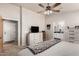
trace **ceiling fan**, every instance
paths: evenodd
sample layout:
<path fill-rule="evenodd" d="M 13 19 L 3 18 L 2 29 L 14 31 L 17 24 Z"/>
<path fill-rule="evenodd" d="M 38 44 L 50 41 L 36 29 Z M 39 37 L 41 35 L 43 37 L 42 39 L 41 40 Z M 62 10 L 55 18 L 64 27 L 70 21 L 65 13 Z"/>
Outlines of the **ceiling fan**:
<path fill-rule="evenodd" d="M 60 3 L 55 3 L 54 5 L 50 6 L 48 2 L 47 5 L 48 6 L 41 5 L 43 4 L 39 4 L 37 5 L 45 9 L 44 11 L 40 11 L 37 13 L 43 13 L 44 12 L 46 14 L 51 14 L 53 12 L 60 12 L 60 10 L 59 10 L 54 9 L 60 5 L 62 4 Z"/>

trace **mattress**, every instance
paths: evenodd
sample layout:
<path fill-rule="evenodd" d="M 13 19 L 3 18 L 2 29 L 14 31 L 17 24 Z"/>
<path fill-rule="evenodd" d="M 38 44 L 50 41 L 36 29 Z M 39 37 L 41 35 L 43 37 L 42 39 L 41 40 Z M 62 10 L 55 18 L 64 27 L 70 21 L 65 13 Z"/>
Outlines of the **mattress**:
<path fill-rule="evenodd" d="M 53 46 L 47 50 L 41 53 L 37 54 L 37 56 L 79 56 L 79 44 L 76 44 L 68 42 L 61 41 L 61 42 L 57 44 L 54 46 Z"/>
<path fill-rule="evenodd" d="M 36 56 L 79 56 L 79 44 L 69 43 L 70 42 L 61 41 L 61 42 L 55 45 L 44 51 L 35 55 Z M 18 55 L 23 56 L 34 56 L 34 55 L 30 50 L 26 48 L 27 49 L 25 49 L 18 53 Z"/>

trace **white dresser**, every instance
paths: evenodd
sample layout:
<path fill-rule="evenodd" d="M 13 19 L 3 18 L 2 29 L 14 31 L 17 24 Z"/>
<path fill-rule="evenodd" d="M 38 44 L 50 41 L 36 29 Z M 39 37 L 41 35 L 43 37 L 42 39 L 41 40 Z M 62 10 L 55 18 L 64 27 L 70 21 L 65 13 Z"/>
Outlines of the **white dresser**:
<path fill-rule="evenodd" d="M 43 33 L 41 32 L 37 33 L 30 33 L 29 36 L 29 45 L 34 45 L 40 42 L 43 42 Z"/>

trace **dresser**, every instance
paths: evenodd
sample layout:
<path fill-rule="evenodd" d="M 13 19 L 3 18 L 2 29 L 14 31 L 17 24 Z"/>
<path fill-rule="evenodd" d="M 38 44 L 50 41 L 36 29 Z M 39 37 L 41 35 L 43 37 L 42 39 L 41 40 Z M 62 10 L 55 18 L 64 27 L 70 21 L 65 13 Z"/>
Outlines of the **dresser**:
<path fill-rule="evenodd" d="M 29 45 L 34 45 L 40 42 L 43 42 L 43 33 L 41 32 L 37 33 L 30 33 L 28 38 L 29 40 Z"/>

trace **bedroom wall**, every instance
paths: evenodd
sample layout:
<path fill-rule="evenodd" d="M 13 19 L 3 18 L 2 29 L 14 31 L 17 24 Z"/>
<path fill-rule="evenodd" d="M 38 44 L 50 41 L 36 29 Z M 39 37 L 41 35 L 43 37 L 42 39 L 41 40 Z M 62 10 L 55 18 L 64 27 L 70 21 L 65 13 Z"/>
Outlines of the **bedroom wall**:
<path fill-rule="evenodd" d="M 26 36 L 29 31 L 30 31 L 30 27 L 33 26 L 39 26 L 39 31 L 41 31 L 45 30 L 45 16 L 43 15 L 38 14 L 27 9 L 23 8 L 22 11 L 22 20 L 23 18 L 22 23 L 22 40 L 23 38 L 22 43 L 23 46 L 26 45 Z"/>
<path fill-rule="evenodd" d="M 64 26 L 72 26 L 79 25 L 79 11 L 72 11 L 74 12 L 69 12 L 63 13 L 55 14 L 48 16 L 44 17 L 46 18 L 46 25 L 49 24 L 51 24 L 51 29 L 49 30 L 46 29 L 48 35 L 48 39 L 53 38 L 53 30 L 54 30 L 53 26 L 59 24 L 63 25 Z"/>
<path fill-rule="evenodd" d="M 1 15 L 4 19 L 15 20 L 19 20 L 20 16 L 19 18 L 19 7 L 17 7 L 11 4 L 6 3 L 2 3 L 1 5 L 0 3 L 0 17 Z"/>

